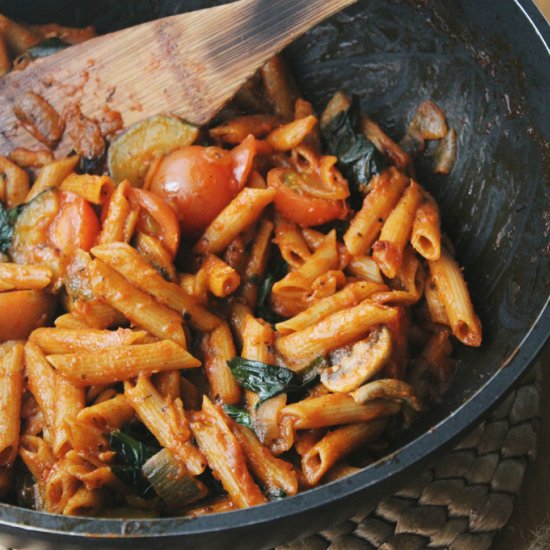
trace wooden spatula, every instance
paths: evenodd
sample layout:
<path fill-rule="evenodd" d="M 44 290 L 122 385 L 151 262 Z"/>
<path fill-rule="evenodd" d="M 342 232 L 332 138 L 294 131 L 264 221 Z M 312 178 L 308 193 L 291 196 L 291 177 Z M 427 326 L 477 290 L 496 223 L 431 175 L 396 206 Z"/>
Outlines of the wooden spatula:
<path fill-rule="evenodd" d="M 79 102 L 84 115 L 95 117 L 106 105 L 122 113 L 126 126 L 148 116 L 161 112 L 173 113 L 193 123 L 203 124 L 210 120 L 261 65 L 296 38 L 324 19 L 357 0 L 241 0 L 226 5 L 156 20 L 96 38 L 34 62 L 26 70 L 13 72 L 0 79 L 0 155 L 6 154 L 15 147 L 32 147 L 38 144 L 18 123 L 12 111 L 13 100 L 24 91 L 32 91 L 40 95 L 60 113 L 67 102 Z M 62 141 L 59 147 L 59 153 L 68 152 L 70 145 Z"/>

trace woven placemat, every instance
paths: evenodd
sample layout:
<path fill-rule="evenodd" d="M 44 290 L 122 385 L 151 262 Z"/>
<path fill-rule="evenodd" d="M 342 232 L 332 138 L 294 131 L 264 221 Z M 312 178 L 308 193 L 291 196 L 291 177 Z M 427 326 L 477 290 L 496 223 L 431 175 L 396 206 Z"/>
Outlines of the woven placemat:
<path fill-rule="evenodd" d="M 540 364 L 536 363 L 514 390 L 486 421 L 482 422 L 452 451 L 394 495 L 385 499 L 368 515 L 360 514 L 332 528 L 324 530 L 317 534 L 277 548 L 277 550 L 411 550 L 429 549 L 470 550 L 485 550 L 490 548 L 495 536 L 507 523 L 512 512 L 515 498 L 520 491 L 527 463 L 536 458 L 536 436 L 539 424 L 542 371 Z"/>

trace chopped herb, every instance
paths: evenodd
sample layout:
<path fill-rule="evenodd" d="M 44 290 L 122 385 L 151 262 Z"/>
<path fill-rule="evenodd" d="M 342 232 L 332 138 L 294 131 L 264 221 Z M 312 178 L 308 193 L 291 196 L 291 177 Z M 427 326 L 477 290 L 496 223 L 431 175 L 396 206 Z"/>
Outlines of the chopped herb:
<path fill-rule="evenodd" d="M 159 449 L 142 443 L 129 435 L 117 429 L 110 434 L 110 450 L 115 451 L 120 464 L 112 465 L 111 469 L 116 476 L 124 483 L 135 488 L 139 496 L 146 498 L 154 495 L 154 491 L 150 484 L 144 477 L 142 471 L 142 466 L 153 456 L 157 453 Z"/>
<path fill-rule="evenodd" d="M 230 405 L 223 405 L 222 407 L 226 414 L 234 420 L 244 426 L 253 430 L 253 426 L 251 418 L 248 412 L 244 410 L 234 406 Z"/>
<path fill-rule="evenodd" d="M 2 202 L 0 202 L 0 253 L 6 253 L 9 249 L 11 245 L 13 237 L 13 226 L 24 205 L 20 205 L 9 210 L 5 208 Z"/>
<path fill-rule="evenodd" d="M 246 359 L 238 357 L 235 357 L 227 362 L 236 380 L 241 386 L 258 394 L 259 398 L 258 405 L 270 398 L 285 392 L 291 387 L 296 378 L 295 373 L 289 369 L 256 361 Z"/>
<path fill-rule="evenodd" d="M 341 112 L 331 119 L 322 132 L 323 141 L 327 152 L 334 155 L 338 158 L 338 166 L 349 182 L 352 193 L 352 198 L 357 202 L 366 192 L 366 187 L 372 176 L 381 172 L 386 166 L 383 158 L 372 142 L 361 133 L 357 132 L 360 115 L 360 109 L 358 97 L 354 95 L 348 110 Z"/>

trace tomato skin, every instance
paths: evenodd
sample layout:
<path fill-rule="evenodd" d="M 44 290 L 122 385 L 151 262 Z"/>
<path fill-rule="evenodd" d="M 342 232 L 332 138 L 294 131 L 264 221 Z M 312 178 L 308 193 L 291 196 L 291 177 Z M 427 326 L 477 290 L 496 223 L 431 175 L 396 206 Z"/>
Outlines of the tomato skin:
<path fill-rule="evenodd" d="M 288 185 L 284 183 L 284 176 L 288 169 L 280 168 L 275 168 L 270 171 L 267 178 L 268 186 L 276 189 L 276 193 L 274 203 L 277 210 L 287 219 L 298 224 L 303 227 L 310 227 L 324 224 L 337 219 L 345 218 L 348 213 L 348 208 L 344 200 L 331 200 L 302 194 Z"/>
<path fill-rule="evenodd" d="M 74 193 L 66 191 L 60 191 L 60 208 L 58 213 L 52 222 L 49 228 L 49 242 L 64 255 L 70 254 L 79 248 L 89 251 L 95 244 L 100 232 L 100 225 L 96 215 L 92 207 L 85 199 Z"/>
<path fill-rule="evenodd" d="M 140 216 L 138 219 L 138 228 L 145 233 L 158 237 L 173 259 L 176 255 L 179 247 L 180 239 L 180 226 L 175 212 L 165 200 L 151 192 L 142 189 L 130 187 L 128 193 L 130 201 L 136 204 L 140 207 Z M 149 229 L 150 224 L 155 226 L 155 232 Z M 151 217 L 153 220 L 153 225 L 148 221 Z"/>
<path fill-rule="evenodd" d="M 175 211 L 180 221 L 183 238 L 192 239 L 198 237 L 212 221 L 231 201 L 243 187 L 249 174 L 256 151 L 256 142 L 253 136 L 249 136 L 230 152 L 216 147 L 189 146 L 178 149 L 167 155 L 159 164 L 158 168 L 151 178 L 150 191 L 163 198 Z"/>

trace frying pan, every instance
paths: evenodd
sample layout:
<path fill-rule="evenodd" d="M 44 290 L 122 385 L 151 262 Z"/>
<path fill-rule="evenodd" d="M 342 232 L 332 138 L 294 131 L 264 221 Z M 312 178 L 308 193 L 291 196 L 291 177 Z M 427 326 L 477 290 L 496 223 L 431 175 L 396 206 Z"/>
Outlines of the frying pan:
<path fill-rule="evenodd" d="M 260 549 L 310 534 L 370 507 L 430 464 L 496 404 L 527 369 L 550 333 L 549 283 L 550 181 L 550 119 L 548 98 L 550 89 L 550 29 L 530 0 L 369 0 L 358 4 L 312 30 L 285 51 L 305 96 L 321 108 L 335 90 L 343 88 L 360 95 L 363 109 L 393 136 L 400 138 L 416 105 L 431 97 L 446 111 L 449 122 L 459 134 L 459 155 L 451 176 L 435 176 L 421 164 L 417 177 L 435 195 L 441 207 L 444 229 L 454 242 L 484 328 L 484 343 L 480 349 L 457 348 L 458 372 L 444 399 L 396 442 L 386 458 L 349 477 L 264 506 L 194 519 L 112 520 L 61 517 L 0 503 L 0 543 L 13 547 L 135 548 L 161 548 L 173 543 L 180 548 Z M 95 24 L 101 33 L 158 17 L 220 3 L 206 0 L 0 0 L 0 12 L 27 22 L 57 21 L 74 25 Z"/>

